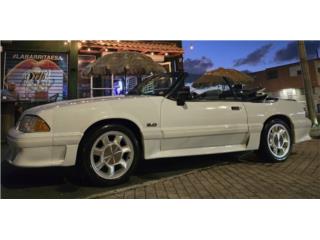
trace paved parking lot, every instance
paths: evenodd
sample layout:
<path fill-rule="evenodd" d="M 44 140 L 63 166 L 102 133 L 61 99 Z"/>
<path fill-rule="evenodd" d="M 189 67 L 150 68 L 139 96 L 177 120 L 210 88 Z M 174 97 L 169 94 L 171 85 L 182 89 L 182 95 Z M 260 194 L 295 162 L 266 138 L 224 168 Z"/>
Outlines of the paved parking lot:
<path fill-rule="evenodd" d="M 36 169 L 28 169 L 14 168 L 2 162 L 2 186 L 1 193 L 3 198 L 320 198 L 320 140 L 313 140 L 295 146 L 292 154 L 288 161 L 281 163 L 266 163 L 261 161 L 252 153 L 224 154 L 183 158 L 166 159 L 147 161 L 127 183 L 117 186 L 105 188 L 100 188 L 88 186 L 84 183 L 74 180 L 69 175 L 69 169 L 56 168 Z"/>
<path fill-rule="evenodd" d="M 273 164 L 260 162 L 253 154 L 243 155 L 239 157 L 237 161 L 231 162 L 227 162 L 195 170 L 175 176 L 154 181 L 135 186 L 117 190 L 110 193 L 94 195 L 91 197 L 98 198 L 320 198 L 320 140 L 314 140 L 309 142 L 296 145 L 293 153 L 289 160 L 283 163 L 279 163 Z"/>

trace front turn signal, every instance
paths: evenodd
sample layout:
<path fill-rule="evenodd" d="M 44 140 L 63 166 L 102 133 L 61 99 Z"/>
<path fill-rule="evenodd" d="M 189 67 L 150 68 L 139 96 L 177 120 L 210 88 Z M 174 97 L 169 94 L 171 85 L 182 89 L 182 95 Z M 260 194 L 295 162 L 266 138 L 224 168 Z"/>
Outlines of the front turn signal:
<path fill-rule="evenodd" d="M 22 119 L 19 124 L 19 131 L 26 133 L 41 132 L 48 132 L 50 131 L 50 127 L 48 125 L 43 119 L 38 116 L 34 115 L 25 115 Z"/>

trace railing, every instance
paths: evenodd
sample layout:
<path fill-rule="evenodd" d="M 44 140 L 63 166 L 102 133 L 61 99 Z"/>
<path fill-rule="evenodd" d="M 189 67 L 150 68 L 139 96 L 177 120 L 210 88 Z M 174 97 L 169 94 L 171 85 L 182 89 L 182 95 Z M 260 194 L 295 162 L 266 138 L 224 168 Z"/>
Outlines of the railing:
<path fill-rule="evenodd" d="M 93 91 L 96 90 L 111 90 L 111 96 L 115 95 L 114 94 L 114 76 L 112 73 L 111 78 L 111 88 L 94 88 L 93 85 L 93 76 L 90 77 L 90 96 L 92 99 L 93 95 Z"/>

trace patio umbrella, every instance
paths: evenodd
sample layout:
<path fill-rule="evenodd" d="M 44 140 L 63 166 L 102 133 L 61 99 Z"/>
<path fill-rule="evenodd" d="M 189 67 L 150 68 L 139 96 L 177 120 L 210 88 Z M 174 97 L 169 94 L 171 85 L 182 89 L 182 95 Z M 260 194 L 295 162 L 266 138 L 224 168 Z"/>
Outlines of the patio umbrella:
<path fill-rule="evenodd" d="M 155 62 L 149 57 L 143 54 L 135 52 L 116 52 L 114 53 L 108 54 L 100 58 L 95 62 L 87 66 L 81 74 L 84 76 L 90 76 L 91 80 L 90 84 L 91 86 L 91 96 L 93 96 L 93 76 L 106 75 L 111 75 L 111 87 L 113 90 L 113 83 L 115 75 L 124 75 L 126 82 L 126 75 L 145 75 L 161 73 L 165 73 L 167 71 L 161 65 Z"/>
<path fill-rule="evenodd" d="M 236 84 L 248 84 L 253 82 L 254 80 L 252 77 L 242 72 L 238 71 L 234 69 L 229 69 L 219 68 L 212 71 L 208 72 L 205 73 L 205 74 L 195 81 L 194 85 L 206 85 L 211 83 L 213 85 L 217 83 L 217 82 L 221 82 L 222 78 L 226 78 L 232 81 Z"/>
<path fill-rule="evenodd" d="M 117 52 L 110 54 L 106 55 L 98 59 L 95 63 L 91 64 L 87 67 L 83 73 L 87 75 L 107 75 L 105 74 L 120 75 L 122 74 L 127 75 L 141 75 L 153 73 L 163 73 L 167 71 L 159 64 L 155 62 L 149 57 L 143 54 L 134 52 Z"/>
<path fill-rule="evenodd" d="M 211 86 L 224 82 L 224 78 L 221 76 L 217 76 L 213 75 L 207 76 L 206 74 L 208 73 L 205 73 L 205 74 L 196 80 L 192 85 L 193 87 L 198 88 L 203 88 Z"/>

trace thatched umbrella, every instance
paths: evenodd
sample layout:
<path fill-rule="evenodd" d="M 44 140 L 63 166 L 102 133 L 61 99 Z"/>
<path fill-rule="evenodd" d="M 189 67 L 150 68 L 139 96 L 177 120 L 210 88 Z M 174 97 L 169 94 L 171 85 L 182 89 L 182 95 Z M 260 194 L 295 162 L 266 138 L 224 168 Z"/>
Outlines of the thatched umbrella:
<path fill-rule="evenodd" d="M 195 81 L 194 82 L 192 85 L 193 87 L 198 88 L 203 88 L 211 86 L 224 82 L 224 78 L 220 76 L 209 75 L 211 76 L 205 74 Z"/>
<path fill-rule="evenodd" d="M 248 84 L 253 82 L 254 80 L 252 77 L 242 72 L 238 71 L 234 69 L 229 69 L 219 68 L 212 71 L 208 72 L 207 72 L 194 82 L 194 86 L 198 86 L 205 85 L 207 86 L 211 84 L 211 85 L 215 85 L 217 83 L 222 82 L 223 78 L 226 78 L 232 81 L 236 84 Z"/>
<path fill-rule="evenodd" d="M 93 76 L 111 75 L 111 80 L 112 88 L 113 90 L 113 80 L 115 75 L 124 75 L 126 80 L 126 75 L 139 75 L 137 76 L 161 73 L 165 73 L 167 71 L 161 65 L 155 62 L 149 57 L 143 54 L 135 52 L 116 52 L 104 56 L 100 58 L 95 62 L 90 64 L 82 71 L 82 75 L 91 77 L 90 85 L 93 90 Z M 91 97 L 93 93 L 91 89 Z"/>
<path fill-rule="evenodd" d="M 143 54 L 135 52 L 117 52 L 110 54 L 106 55 L 100 58 L 94 63 L 88 66 L 83 73 L 87 75 L 108 75 L 106 74 L 119 75 L 123 74 L 126 75 L 142 75 L 154 73 L 154 74 L 159 73 L 163 73 L 167 71 L 159 64 L 155 62 L 149 57 Z"/>

